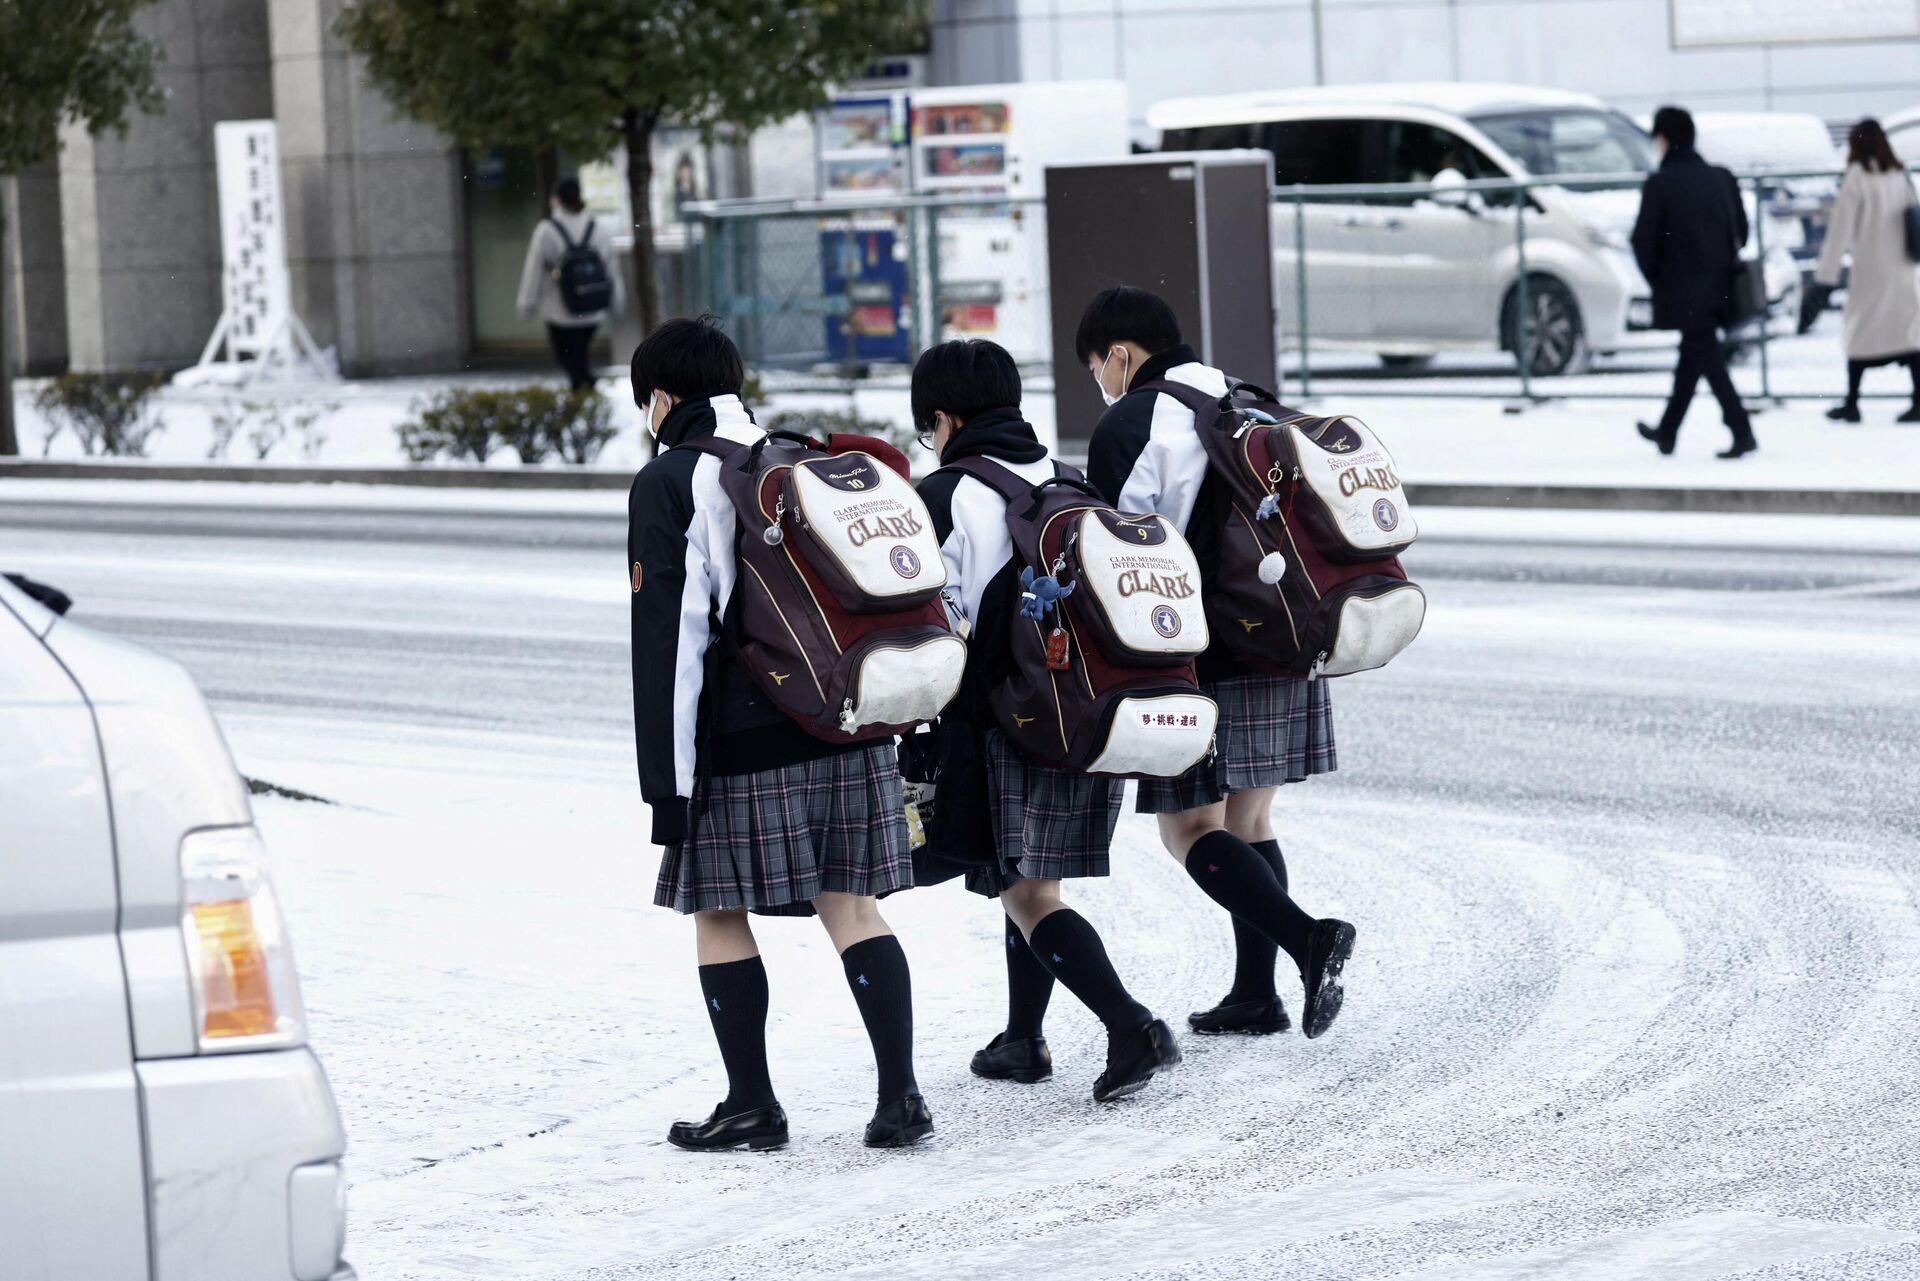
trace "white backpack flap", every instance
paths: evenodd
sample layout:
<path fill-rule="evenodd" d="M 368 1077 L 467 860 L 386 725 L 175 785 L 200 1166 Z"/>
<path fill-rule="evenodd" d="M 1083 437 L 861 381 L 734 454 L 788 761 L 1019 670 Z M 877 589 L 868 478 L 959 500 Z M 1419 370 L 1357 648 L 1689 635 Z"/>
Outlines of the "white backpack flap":
<path fill-rule="evenodd" d="M 905 607 L 936 595 L 948 580 L 928 510 L 909 481 L 867 453 L 851 452 L 801 461 L 792 467 L 788 488 L 794 509 L 789 515 L 797 522 L 809 545 L 810 559 L 838 592 L 848 590 L 880 610 Z"/>
<path fill-rule="evenodd" d="M 1086 768 L 1096 774 L 1172 777 L 1183 773 L 1204 757 L 1213 745 L 1219 710 L 1213 700 L 1196 692 L 1164 693 L 1147 692 L 1139 695 L 1127 695 L 1117 699 L 1104 746 Z"/>
<path fill-rule="evenodd" d="M 1309 499 L 1325 512 L 1327 526 L 1352 553 L 1364 557 L 1394 556 L 1416 541 L 1418 530 L 1392 457 L 1371 430 L 1355 418 L 1343 416 L 1306 430 L 1294 424 L 1286 427 Z"/>
<path fill-rule="evenodd" d="M 1393 659 L 1415 639 L 1423 624 L 1427 601 L 1422 589 L 1411 583 L 1402 583 L 1385 590 L 1352 594 L 1341 602 L 1321 675 L 1336 676 L 1380 668 Z"/>
<path fill-rule="evenodd" d="M 966 662 L 966 643 L 950 632 L 902 641 L 878 639 L 863 644 L 852 656 L 855 664 L 840 722 L 842 730 L 851 734 L 873 725 L 905 726 L 933 721 L 957 694 Z"/>
<path fill-rule="evenodd" d="M 1118 647 L 1110 659 L 1179 662 L 1193 658 L 1208 648 L 1209 631 L 1202 603 L 1200 569 L 1190 546 L 1172 522 L 1160 514 L 1132 515 L 1095 507 L 1078 516 L 1068 546 L 1076 571 L 1074 591 L 1083 612 L 1092 615 L 1100 644 Z"/>

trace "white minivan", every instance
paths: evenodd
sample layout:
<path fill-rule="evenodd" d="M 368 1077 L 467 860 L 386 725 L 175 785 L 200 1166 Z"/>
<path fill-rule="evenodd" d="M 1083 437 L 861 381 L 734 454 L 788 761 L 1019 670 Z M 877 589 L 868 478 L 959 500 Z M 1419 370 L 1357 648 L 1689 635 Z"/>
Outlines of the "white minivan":
<path fill-rule="evenodd" d="M 1675 335 L 1652 330 L 1651 295 L 1628 245 L 1639 202 L 1638 178 L 1653 168 L 1651 141 L 1630 119 L 1586 95 L 1514 86 L 1440 83 L 1345 86 L 1169 100 L 1149 108 L 1148 120 L 1168 152 L 1258 147 L 1275 156 L 1274 248 L 1283 346 L 1298 342 L 1297 241 L 1304 242 L 1308 344 L 1373 350 L 1390 366 L 1418 367 L 1442 351 L 1517 350 L 1524 252 L 1529 369 L 1537 376 L 1579 372 L 1595 354 L 1673 345 Z M 1529 195 L 1522 246 L 1514 192 L 1448 188 L 1475 180 L 1627 175 L 1627 185 L 1600 191 L 1536 186 Z M 1798 309 L 1799 277 L 1784 243 L 1768 252 L 1768 288 L 1774 311 L 1791 331 Z M 1313 187 L 1437 183 L 1438 191 L 1314 197 Z M 1283 189 L 1306 188 L 1297 207 Z"/>
<path fill-rule="evenodd" d="M 333 1095 L 307 1040 L 300 990 L 245 784 L 198 689 L 179 665 L 60 617 L 57 594 L 0 579 L 0 1277 L 15 1281 L 347 1281 L 356 1274 L 343 1260 L 346 1185 L 341 1163 L 344 1139 Z"/>

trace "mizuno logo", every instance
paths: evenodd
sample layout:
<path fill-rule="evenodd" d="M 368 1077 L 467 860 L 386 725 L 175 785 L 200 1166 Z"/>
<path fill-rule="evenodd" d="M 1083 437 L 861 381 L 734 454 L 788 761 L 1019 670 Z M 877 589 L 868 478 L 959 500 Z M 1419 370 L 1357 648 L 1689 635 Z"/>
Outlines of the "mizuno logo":
<path fill-rule="evenodd" d="M 785 680 L 789 678 L 791 674 L 786 674 L 770 671 L 769 674 L 776 682 L 776 687 L 783 685 Z"/>
<path fill-rule="evenodd" d="M 1250 633 L 1255 629 L 1263 624 L 1259 621 L 1244 619 L 1239 619 L 1238 622 L 1242 625 L 1246 632 Z"/>
<path fill-rule="evenodd" d="M 1013 715 L 1017 728 L 1021 728 L 1030 723 L 1036 718 L 1032 717 L 1023 717 L 1017 714 Z"/>

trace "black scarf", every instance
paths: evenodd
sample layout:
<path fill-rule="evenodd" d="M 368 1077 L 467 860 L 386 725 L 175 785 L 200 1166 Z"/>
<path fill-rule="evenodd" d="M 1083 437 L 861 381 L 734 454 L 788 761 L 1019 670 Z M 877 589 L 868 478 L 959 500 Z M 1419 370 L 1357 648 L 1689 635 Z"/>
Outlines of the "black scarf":
<path fill-rule="evenodd" d="M 1006 462 L 1027 463 L 1038 461 L 1046 456 L 1046 449 L 1038 440 L 1033 428 L 1021 416 L 1017 408 L 1010 407 L 990 410 L 976 415 L 952 435 L 939 459 L 944 467 L 964 458 L 979 455 Z"/>

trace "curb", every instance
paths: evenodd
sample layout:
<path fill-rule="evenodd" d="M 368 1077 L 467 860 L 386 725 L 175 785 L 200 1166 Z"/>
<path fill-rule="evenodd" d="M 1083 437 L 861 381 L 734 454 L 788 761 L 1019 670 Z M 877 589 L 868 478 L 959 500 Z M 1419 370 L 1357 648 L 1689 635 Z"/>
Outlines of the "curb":
<path fill-rule="evenodd" d="M 1421 506 L 1448 507 L 1780 514 L 1822 514 L 1920 517 L 1920 491 L 1757 489 L 1412 483 L 1405 486 L 1410 501 Z M 353 484 L 533 491 L 625 490 L 631 485 L 632 472 L 599 468 L 509 469 L 446 467 L 311 467 L 235 464 L 0 460 L 0 478 L 161 480 L 309 484 Z"/>
<path fill-rule="evenodd" d="M 564 469 L 499 469 L 475 467 L 336 467 L 201 463 L 83 462 L 0 460 L 0 478 L 156 480 L 291 484 L 355 484 L 503 490 L 626 490 L 632 483 L 633 471 L 583 467 Z"/>

